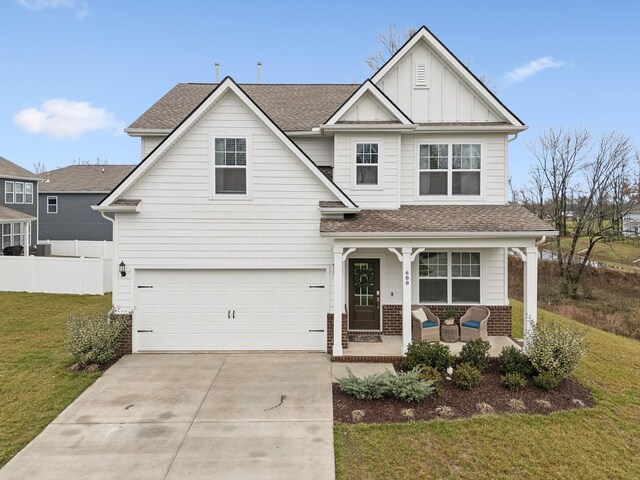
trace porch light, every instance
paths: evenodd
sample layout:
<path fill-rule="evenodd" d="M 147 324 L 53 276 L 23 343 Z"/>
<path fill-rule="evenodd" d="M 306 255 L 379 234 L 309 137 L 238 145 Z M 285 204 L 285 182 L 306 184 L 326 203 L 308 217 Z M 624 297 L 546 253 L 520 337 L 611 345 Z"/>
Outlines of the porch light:
<path fill-rule="evenodd" d="M 121 263 L 119 265 L 119 271 L 122 277 L 125 277 L 126 275 L 126 266 L 124 262 L 122 260 Z"/>

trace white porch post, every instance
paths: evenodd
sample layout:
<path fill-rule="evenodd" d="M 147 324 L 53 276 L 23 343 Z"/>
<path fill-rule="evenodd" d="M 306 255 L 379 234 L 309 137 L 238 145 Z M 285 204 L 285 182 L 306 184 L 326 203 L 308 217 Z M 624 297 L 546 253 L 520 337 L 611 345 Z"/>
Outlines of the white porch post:
<path fill-rule="evenodd" d="M 403 279 L 402 300 L 402 331 L 403 353 L 407 353 L 407 348 L 411 341 L 411 297 L 411 280 L 412 248 L 402 248 L 402 275 Z"/>
<path fill-rule="evenodd" d="M 333 329 L 333 356 L 342 356 L 343 352 L 342 345 L 342 310 L 344 286 L 343 285 L 343 247 L 334 247 L 333 251 L 334 255 L 334 282 Z"/>
<path fill-rule="evenodd" d="M 537 247 L 526 247 L 525 252 L 526 258 L 524 268 L 523 288 L 524 310 L 524 329 L 525 349 L 528 345 L 532 331 L 537 323 L 537 303 L 538 283 L 537 279 L 538 255 Z"/>
<path fill-rule="evenodd" d="M 28 240 L 28 230 L 30 222 L 23 222 L 21 226 L 22 234 L 22 243 L 24 248 L 23 253 L 25 257 L 29 256 L 29 252 L 30 246 Z"/>

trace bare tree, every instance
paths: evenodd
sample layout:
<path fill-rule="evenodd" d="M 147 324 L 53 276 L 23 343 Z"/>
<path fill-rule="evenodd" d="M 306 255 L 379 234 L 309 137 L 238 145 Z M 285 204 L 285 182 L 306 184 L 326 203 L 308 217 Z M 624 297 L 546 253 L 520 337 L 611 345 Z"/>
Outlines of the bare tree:
<path fill-rule="evenodd" d="M 561 234 L 556 240 L 556 252 L 559 271 L 566 293 L 571 296 L 576 296 L 580 281 L 595 246 L 614 232 L 614 225 L 609 220 L 613 214 L 625 213 L 630 206 L 630 198 L 616 192 L 623 189 L 617 185 L 627 171 L 633 155 L 633 145 L 628 137 L 615 133 L 604 134 L 594 145 L 590 132 L 582 127 L 571 130 L 549 129 L 534 142 L 528 145 L 536 163 L 531 172 L 529 191 L 535 192 L 535 207 L 541 217 L 548 219 Z M 578 253 L 578 241 L 584 238 L 587 248 Z M 562 248 L 562 237 L 569 238 L 569 247 Z M 573 218 L 566 215 L 570 207 L 573 211 Z"/>
<path fill-rule="evenodd" d="M 382 48 L 368 57 L 364 60 L 366 65 L 374 72 L 380 69 L 385 62 L 402 47 L 403 44 L 417 32 L 417 28 L 413 26 L 407 28 L 401 32 L 398 31 L 395 25 L 390 25 L 388 29 L 378 35 L 377 39 Z"/>
<path fill-rule="evenodd" d="M 43 162 L 39 161 L 38 162 L 34 162 L 33 167 L 33 172 L 37 174 L 39 174 L 46 173 L 48 170 L 46 166 Z"/>
<path fill-rule="evenodd" d="M 96 160 L 83 160 L 79 158 L 75 160 L 70 164 L 74 165 L 107 165 L 108 163 L 108 159 L 102 159 L 99 157 L 97 157 Z"/>

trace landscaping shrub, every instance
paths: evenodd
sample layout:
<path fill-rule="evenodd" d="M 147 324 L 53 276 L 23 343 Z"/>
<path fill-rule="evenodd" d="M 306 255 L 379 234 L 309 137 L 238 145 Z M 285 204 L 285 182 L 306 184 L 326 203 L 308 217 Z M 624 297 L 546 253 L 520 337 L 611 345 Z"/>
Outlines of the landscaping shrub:
<path fill-rule="evenodd" d="M 406 402 L 418 402 L 424 400 L 427 396 L 431 394 L 436 390 L 432 381 L 422 379 L 420 373 L 420 368 L 417 367 L 407 372 L 400 372 L 396 375 L 388 375 L 386 378 L 388 386 L 388 392 L 397 399 Z"/>
<path fill-rule="evenodd" d="M 476 339 L 468 342 L 461 348 L 460 357 L 462 363 L 470 364 L 481 372 L 483 372 L 487 369 L 489 361 L 489 357 L 490 343 L 481 339 Z"/>
<path fill-rule="evenodd" d="M 412 369 L 420 365 L 426 365 L 435 368 L 440 371 L 444 371 L 449 367 L 453 365 L 453 357 L 448 346 L 439 343 L 415 342 L 409 345 L 405 361 L 407 368 Z"/>
<path fill-rule="evenodd" d="M 433 386 L 435 390 L 436 395 L 440 395 L 443 393 L 443 389 L 442 380 L 443 380 L 442 373 L 435 368 L 427 365 L 420 367 L 420 377 L 425 380 L 433 382 Z"/>
<path fill-rule="evenodd" d="M 68 349 L 78 363 L 84 366 L 95 364 L 104 364 L 116 358 L 121 339 L 124 331 L 124 325 L 122 321 L 110 318 L 107 314 L 100 316 L 76 316 L 71 318 L 68 323 L 67 344 Z"/>
<path fill-rule="evenodd" d="M 509 400 L 508 405 L 510 410 L 514 412 L 523 412 L 526 410 L 526 406 L 523 400 L 518 398 L 513 398 Z"/>
<path fill-rule="evenodd" d="M 523 390 L 526 386 L 526 378 L 520 373 L 515 372 L 513 373 L 508 373 L 501 377 L 501 381 L 502 385 L 512 391 L 517 392 Z"/>
<path fill-rule="evenodd" d="M 342 391 L 360 400 L 370 400 L 382 398 L 387 393 L 388 387 L 387 377 L 391 375 L 387 373 L 370 375 L 363 378 L 356 377 L 351 370 L 347 367 L 347 376 L 338 380 L 338 385 Z"/>
<path fill-rule="evenodd" d="M 544 371 L 546 372 L 542 372 L 533 378 L 533 382 L 535 386 L 541 389 L 546 391 L 550 391 L 556 388 L 560 382 L 561 378 L 548 371 Z"/>
<path fill-rule="evenodd" d="M 530 376 L 533 372 L 533 368 L 530 359 L 524 352 L 513 346 L 505 347 L 498 358 L 499 368 L 500 372 L 504 374 L 510 374 L 517 373 L 525 377 Z"/>
<path fill-rule="evenodd" d="M 481 371 L 472 365 L 467 363 L 463 363 L 455 369 L 453 376 L 453 380 L 458 387 L 465 390 L 470 390 L 478 385 L 481 381 L 483 377 Z"/>
<path fill-rule="evenodd" d="M 555 322 L 548 322 L 537 325 L 532 335 L 530 344 L 527 353 L 534 368 L 539 374 L 547 372 L 559 379 L 566 377 L 575 371 L 585 353 L 585 348 L 583 340 L 585 332 L 580 331 L 576 328 L 564 328 Z"/>

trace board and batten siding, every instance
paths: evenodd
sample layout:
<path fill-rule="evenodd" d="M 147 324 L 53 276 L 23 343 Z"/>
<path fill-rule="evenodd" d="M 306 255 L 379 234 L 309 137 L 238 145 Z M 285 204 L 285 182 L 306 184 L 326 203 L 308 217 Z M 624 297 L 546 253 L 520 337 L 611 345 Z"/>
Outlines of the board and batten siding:
<path fill-rule="evenodd" d="M 319 236 L 320 213 L 318 201 L 336 199 L 321 183 L 234 94 L 230 93 L 222 98 L 189 129 L 125 195 L 129 198 L 141 198 L 139 213 L 116 213 L 116 264 L 124 261 L 129 271 L 144 268 L 323 268 L 328 270 L 333 261 L 331 240 Z M 210 198 L 210 169 L 212 165 L 211 142 L 214 135 L 234 137 L 247 136 L 250 145 L 251 199 Z M 114 304 L 117 308 L 125 310 L 133 307 L 132 290 L 135 274 L 124 277 L 117 276 Z"/>
<path fill-rule="evenodd" d="M 314 137 L 292 137 L 292 139 L 300 149 L 304 151 L 307 155 L 312 160 L 319 166 L 333 166 L 334 154 L 334 142 L 333 137 L 324 137 L 316 136 Z"/>
<path fill-rule="evenodd" d="M 112 240 L 112 223 L 102 217 L 100 213 L 92 210 L 91 205 L 97 205 L 106 196 L 106 192 L 86 194 L 76 193 L 46 193 L 39 194 L 39 240 L 72 240 L 95 241 Z M 47 196 L 54 196 L 58 198 L 58 213 L 47 213 Z"/>
<path fill-rule="evenodd" d="M 401 183 L 400 187 L 402 204 L 449 204 L 453 203 L 474 204 L 503 204 L 507 203 L 508 185 L 507 156 L 508 148 L 507 135 L 502 133 L 487 133 L 483 134 L 427 134 L 403 135 L 402 142 L 401 165 Z M 419 180 L 419 159 L 418 144 L 452 144 L 454 143 L 476 143 L 481 145 L 481 196 L 419 196 L 418 184 Z"/>
<path fill-rule="evenodd" d="M 415 122 L 494 122 L 503 120 L 499 114 L 483 100 L 479 94 L 461 77 L 457 74 L 445 60 L 425 43 L 421 41 L 416 44 L 392 69 L 377 82 L 377 86 L 406 114 Z M 426 64 L 427 72 L 427 86 L 415 87 L 415 72 L 416 64 Z"/>

